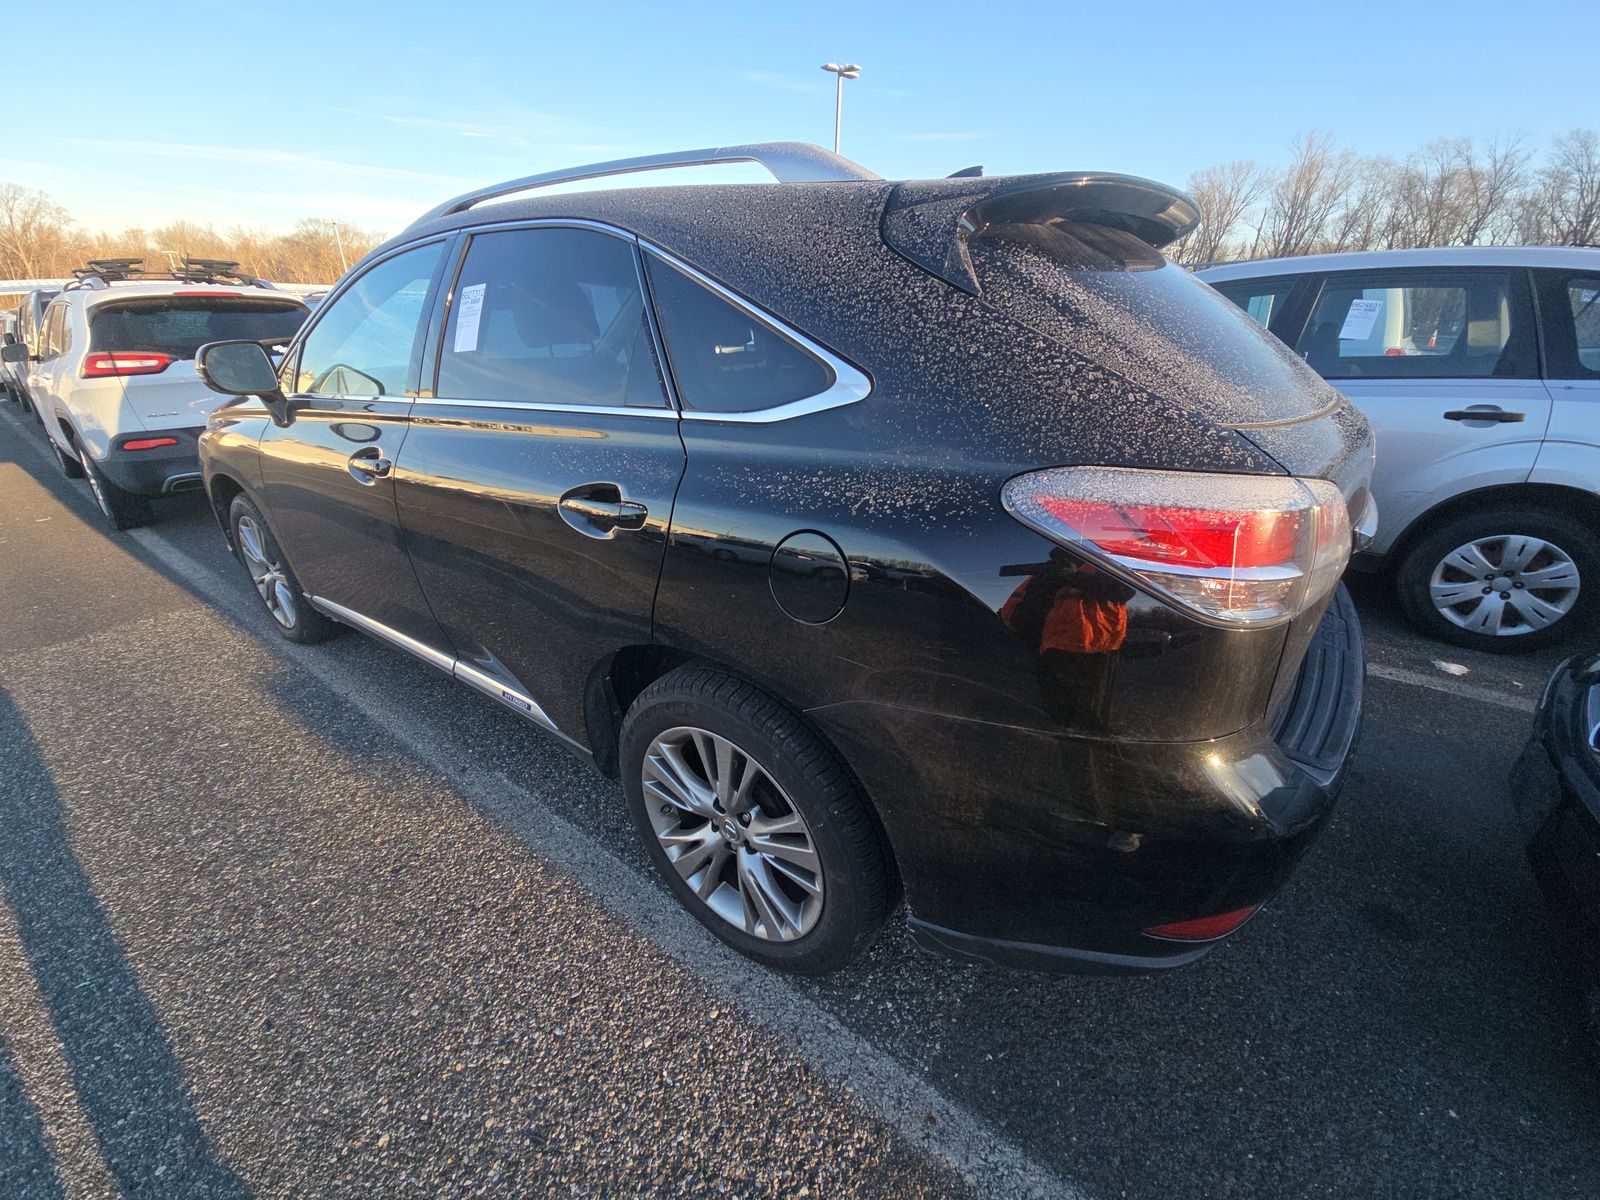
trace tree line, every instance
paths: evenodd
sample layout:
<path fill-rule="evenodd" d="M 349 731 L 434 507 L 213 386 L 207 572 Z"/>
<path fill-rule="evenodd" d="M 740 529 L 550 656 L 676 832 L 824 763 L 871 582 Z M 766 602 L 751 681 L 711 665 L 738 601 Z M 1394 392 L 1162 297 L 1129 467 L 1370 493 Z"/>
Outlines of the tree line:
<path fill-rule="evenodd" d="M 1324 133 L 1310 133 L 1294 141 L 1287 165 L 1273 166 L 1246 159 L 1209 167 L 1191 175 L 1187 189 L 1202 210 L 1202 225 L 1170 250 L 1175 259 L 1191 266 L 1247 258 L 1273 258 L 1325 252 L 1507 243 L 1577 245 L 1600 244 L 1600 133 L 1577 128 L 1554 139 L 1541 157 L 1522 137 L 1436 139 L 1403 158 L 1359 155 Z"/>
<path fill-rule="evenodd" d="M 131 228 L 115 233 L 87 231 L 76 224 L 66 210 L 42 193 L 15 183 L 0 183 L 0 279 L 62 278 L 91 259 L 142 258 L 151 269 L 175 266 L 187 257 L 236 261 L 244 272 L 274 281 L 296 283 L 332 283 L 366 252 L 384 240 L 384 235 L 341 221 L 324 218 L 304 218 L 285 234 L 241 226 L 225 231 L 181 219 L 158 228 Z"/>

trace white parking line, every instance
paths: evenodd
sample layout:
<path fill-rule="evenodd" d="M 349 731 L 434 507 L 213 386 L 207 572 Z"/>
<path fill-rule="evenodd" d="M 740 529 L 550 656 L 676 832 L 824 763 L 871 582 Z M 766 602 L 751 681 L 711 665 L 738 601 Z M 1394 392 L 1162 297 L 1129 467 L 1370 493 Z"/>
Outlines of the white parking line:
<path fill-rule="evenodd" d="M 1418 671 L 1368 661 L 1366 675 L 1388 681 L 1429 689 L 1462 698 L 1531 714 L 1537 705 L 1533 696 L 1520 696 L 1463 683 L 1453 679 L 1434 677 Z"/>
<path fill-rule="evenodd" d="M 1085 1200 L 1085 1192 L 1029 1157 L 990 1125 L 853 1031 L 785 979 L 735 955 L 707 932 L 665 891 L 616 857 L 609 849 L 557 814 L 560 797 L 531 791 L 502 776 L 463 767 L 458 747 L 384 697 L 327 651 L 296 646 L 269 636 L 262 638 L 394 736 L 395 741 L 448 780 L 475 804 L 646 939 L 714 986 L 771 1033 L 796 1046 L 811 1065 L 830 1076 L 901 1135 L 971 1183 L 981 1194 L 1047 1200 Z M 129 532 L 138 545 L 225 612 L 238 604 L 240 596 L 219 572 L 147 528 Z"/>

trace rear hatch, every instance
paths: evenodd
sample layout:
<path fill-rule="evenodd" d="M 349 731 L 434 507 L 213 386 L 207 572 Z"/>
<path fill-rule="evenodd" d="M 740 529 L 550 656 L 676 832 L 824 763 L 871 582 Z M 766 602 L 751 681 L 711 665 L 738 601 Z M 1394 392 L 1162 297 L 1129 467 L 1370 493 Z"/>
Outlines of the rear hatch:
<path fill-rule="evenodd" d="M 908 182 L 899 185 L 886 206 L 883 235 L 891 247 L 935 274 L 1153 396 L 1186 408 L 1250 440 L 1291 474 L 1329 479 L 1339 484 L 1356 519 L 1363 513 L 1371 461 L 1370 434 L 1358 413 L 1287 348 L 1159 249 L 1196 227 L 1199 211 L 1183 194 L 1148 181 L 1113 175 L 1073 174 Z"/>
<path fill-rule="evenodd" d="M 125 399 L 146 429 L 192 428 L 204 425 L 207 415 L 227 400 L 201 383 L 193 366 L 198 347 L 213 341 L 240 339 L 288 342 L 308 314 L 296 299 L 282 295 L 233 292 L 216 289 L 196 289 L 164 294 L 106 298 L 96 305 L 90 316 L 90 342 L 83 369 L 88 376 L 114 376 L 122 382 Z"/>

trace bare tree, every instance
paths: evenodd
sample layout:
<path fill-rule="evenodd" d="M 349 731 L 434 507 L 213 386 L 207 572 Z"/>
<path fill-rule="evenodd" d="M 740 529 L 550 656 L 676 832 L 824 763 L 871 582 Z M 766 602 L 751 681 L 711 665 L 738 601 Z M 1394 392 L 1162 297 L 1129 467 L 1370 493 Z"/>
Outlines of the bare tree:
<path fill-rule="evenodd" d="M 1329 134 L 1313 132 L 1295 142 L 1290 164 L 1278 177 L 1268 196 L 1257 233 L 1255 250 L 1270 258 L 1312 253 L 1323 239 L 1331 216 L 1348 202 L 1348 196 L 1359 169 L 1358 159 L 1350 152 L 1338 150 Z"/>
<path fill-rule="evenodd" d="M 0 277 L 37 278 L 53 268 L 69 232 L 70 219 L 66 211 L 52 201 L 44 193 L 12 183 L 0 183 Z"/>
<path fill-rule="evenodd" d="M 1202 219 L 1200 227 L 1182 241 L 1175 255 L 1176 261 L 1195 266 L 1221 261 L 1230 256 L 1228 243 L 1231 236 L 1259 202 L 1272 181 L 1271 175 L 1251 160 L 1236 160 L 1197 172 L 1190 177 L 1188 191 L 1200 208 Z"/>
<path fill-rule="evenodd" d="M 1494 138 L 1478 150 L 1469 141 L 1459 168 L 1464 174 L 1464 213 L 1460 236 L 1462 244 L 1471 245 L 1486 241 L 1492 243 L 1508 241 L 1514 232 L 1517 201 L 1526 183 L 1530 153 L 1520 137 Z"/>
<path fill-rule="evenodd" d="M 1537 185 L 1523 197 L 1519 218 L 1520 232 L 1525 241 L 1580 245 L 1591 245 L 1600 242 L 1600 133 L 1579 128 L 1557 138 L 1549 161 L 1539 173 Z"/>
<path fill-rule="evenodd" d="M 1369 250 L 1383 246 L 1388 238 L 1394 209 L 1394 194 L 1401 168 L 1391 158 L 1377 156 L 1359 160 L 1354 169 L 1352 182 L 1343 201 L 1327 222 L 1320 248 L 1329 252 Z"/>

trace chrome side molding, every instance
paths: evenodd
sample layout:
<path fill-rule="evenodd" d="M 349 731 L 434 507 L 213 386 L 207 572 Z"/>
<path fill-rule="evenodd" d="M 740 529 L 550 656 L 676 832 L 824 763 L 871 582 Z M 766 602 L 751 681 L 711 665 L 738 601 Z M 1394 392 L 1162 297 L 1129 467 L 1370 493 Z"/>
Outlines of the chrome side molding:
<path fill-rule="evenodd" d="M 423 661 L 498 701 L 542 728 L 570 742 L 533 698 L 523 689 L 508 684 L 462 661 L 456 656 L 446 654 L 381 622 L 347 607 L 318 596 L 307 595 L 307 600 L 317 609 L 332 619 L 351 626 L 404 650 Z"/>

